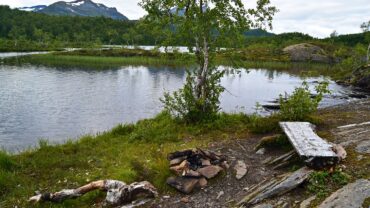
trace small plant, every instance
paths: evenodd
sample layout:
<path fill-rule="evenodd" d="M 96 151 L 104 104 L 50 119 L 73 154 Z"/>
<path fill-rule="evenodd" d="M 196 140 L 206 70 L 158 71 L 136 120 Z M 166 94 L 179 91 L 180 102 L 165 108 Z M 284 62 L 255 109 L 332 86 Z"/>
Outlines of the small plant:
<path fill-rule="evenodd" d="M 165 93 L 163 99 L 160 100 L 164 103 L 165 109 L 169 112 L 174 116 L 183 120 L 190 123 L 208 120 L 215 118 L 220 108 L 219 105 L 219 98 L 224 89 L 220 84 L 220 79 L 223 75 L 225 71 L 219 71 L 215 68 L 209 69 L 215 71 L 208 76 L 207 82 L 205 82 L 203 87 L 202 92 L 205 96 L 200 97 L 196 95 L 196 75 L 194 71 L 187 70 L 187 75 L 185 86 L 172 94 Z"/>
<path fill-rule="evenodd" d="M 318 106 L 323 97 L 324 94 L 331 93 L 328 89 L 328 82 L 322 82 L 315 86 L 315 90 L 317 94 L 313 96 L 309 88 L 308 84 L 304 81 L 301 87 L 296 88 L 291 96 L 284 98 L 281 94 L 279 99 L 280 107 L 280 115 L 284 120 L 297 121 L 303 121 L 308 119 L 309 115 L 317 111 Z"/>
<path fill-rule="evenodd" d="M 327 171 L 317 171 L 313 173 L 309 176 L 307 190 L 308 188 L 308 191 L 316 194 L 318 198 L 322 198 L 327 196 L 331 191 L 339 188 L 339 187 L 344 185 L 348 183 L 349 177 L 347 174 L 338 170 L 333 171 L 335 172 L 330 173 Z"/>
<path fill-rule="evenodd" d="M 7 153 L 0 150 L 0 170 L 9 171 L 15 166 L 15 164 L 8 154 Z"/>

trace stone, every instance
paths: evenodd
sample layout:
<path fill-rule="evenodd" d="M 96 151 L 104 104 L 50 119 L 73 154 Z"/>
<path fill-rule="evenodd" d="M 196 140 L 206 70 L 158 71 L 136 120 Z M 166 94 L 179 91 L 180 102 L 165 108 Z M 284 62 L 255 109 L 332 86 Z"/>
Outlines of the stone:
<path fill-rule="evenodd" d="M 220 165 L 221 167 L 225 169 L 229 169 L 230 167 L 230 166 L 227 161 L 223 161 Z"/>
<path fill-rule="evenodd" d="M 167 184 L 173 187 L 179 191 L 183 193 L 188 194 L 192 192 L 195 187 L 199 186 L 199 179 L 195 178 L 179 177 L 169 177 L 167 180 Z"/>
<path fill-rule="evenodd" d="M 254 208 L 274 208 L 273 205 L 266 203 L 262 204 L 261 204 L 254 206 L 252 207 Z"/>
<path fill-rule="evenodd" d="M 215 177 L 219 172 L 223 170 L 224 169 L 220 167 L 215 165 L 210 165 L 212 166 L 208 166 L 201 168 L 198 169 L 198 172 L 202 175 L 208 179 Z"/>
<path fill-rule="evenodd" d="M 359 142 L 355 149 L 356 149 L 357 152 L 361 153 L 365 153 L 370 154 L 370 140 L 364 140 L 360 142 Z"/>
<path fill-rule="evenodd" d="M 348 184 L 342 188 L 333 193 L 333 194 L 324 200 L 318 207 L 319 208 L 345 207 L 357 208 L 361 208 L 363 203 L 366 199 L 370 197 L 370 181 L 366 179 L 359 179 L 354 182 L 349 184 Z"/>
<path fill-rule="evenodd" d="M 178 165 L 179 164 L 185 160 L 186 158 L 186 156 L 182 156 L 184 157 L 180 157 L 170 160 L 170 166 Z"/>
<path fill-rule="evenodd" d="M 242 161 L 240 160 L 239 159 L 234 167 L 235 172 L 236 170 L 236 177 L 238 180 L 242 178 L 246 175 L 247 171 L 247 167 L 245 163 Z"/>
<path fill-rule="evenodd" d="M 364 154 L 370 154 L 370 140 L 368 139 L 370 134 L 370 122 L 363 122 L 363 123 L 344 125 L 346 126 L 340 126 L 332 131 L 336 139 L 336 142 L 339 142 L 341 146 L 347 147 L 352 145 L 356 146 L 355 147 L 356 152 Z"/>
<path fill-rule="evenodd" d="M 333 61 L 328 55 L 321 47 L 308 43 L 299 43 L 301 44 L 296 44 L 288 46 L 283 49 L 283 52 L 289 55 L 291 61 L 310 61 L 322 63 L 329 63 Z"/>
<path fill-rule="evenodd" d="M 304 167 L 294 172 L 286 174 L 271 180 L 265 181 L 257 186 L 256 185 L 256 189 L 252 189 L 250 193 L 243 198 L 237 205 L 253 205 L 258 203 L 266 199 L 273 197 L 282 195 L 294 189 L 307 180 L 308 176 L 314 171 L 308 167 Z"/>
<path fill-rule="evenodd" d="M 199 179 L 199 187 L 202 188 L 206 187 L 208 183 L 208 181 L 203 177 Z"/>
<path fill-rule="evenodd" d="M 260 148 L 256 153 L 256 154 L 263 155 L 265 153 L 266 149 L 264 148 Z"/>
<path fill-rule="evenodd" d="M 276 134 L 274 135 L 266 136 L 261 138 L 258 144 L 255 146 L 254 150 L 256 151 L 261 148 L 263 147 L 270 146 L 278 141 L 276 140 L 279 139 L 281 136 L 281 134 Z"/>
<path fill-rule="evenodd" d="M 182 175 L 182 176 L 193 177 L 201 177 L 201 174 L 197 171 L 195 171 L 190 169 L 185 171 L 184 171 Z"/>
<path fill-rule="evenodd" d="M 316 198 L 315 194 L 314 196 L 312 196 L 308 198 L 301 202 L 300 207 L 301 208 L 308 208 L 312 201 L 316 199 Z"/>
<path fill-rule="evenodd" d="M 179 200 L 183 203 L 189 203 L 190 200 L 189 197 L 183 197 Z"/>
<path fill-rule="evenodd" d="M 190 163 L 186 160 L 184 160 L 184 161 L 179 164 L 180 165 L 170 167 L 170 170 L 174 171 L 177 175 L 182 175 L 184 171 L 190 170 L 189 169 Z"/>
<path fill-rule="evenodd" d="M 220 191 L 217 196 L 216 198 L 217 200 L 221 198 L 221 195 L 222 197 L 224 195 L 224 191 Z"/>
<path fill-rule="evenodd" d="M 210 160 L 205 159 L 201 159 L 202 166 L 210 166 L 211 164 Z"/>

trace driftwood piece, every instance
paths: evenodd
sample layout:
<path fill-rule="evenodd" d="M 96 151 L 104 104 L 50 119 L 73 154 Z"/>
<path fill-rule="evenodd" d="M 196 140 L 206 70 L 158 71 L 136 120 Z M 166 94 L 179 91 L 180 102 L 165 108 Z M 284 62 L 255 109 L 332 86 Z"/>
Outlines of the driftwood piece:
<path fill-rule="evenodd" d="M 61 202 L 65 200 L 79 197 L 91 191 L 98 189 L 102 190 L 107 192 L 105 202 L 111 205 L 120 205 L 128 203 L 133 201 L 141 197 L 148 197 L 152 198 L 157 196 L 158 194 L 154 186 L 150 183 L 146 181 L 131 183 L 133 184 L 128 185 L 123 182 L 115 180 L 98 180 L 100 181 L 95 181 L 81 187 L 74 189 L 65 189 L 58 192 L 52 193 L 45 193 L 36 195 L 29 198 L 29 202 L 37 202 L 46 201 L 57 202 Z"/>
<path fill-rule="evenodd" d="M 308 177 L 314 170 L 304 167 L 294 172 L 287 174 L 281 176 L 262 183 L 257 186 L 258 188 L 251 190 L 248 195 L 243 198 L 238 204 L 239 206 L 244 205 L 242 206 L 247 206 L 254 205 L 268 198 L 277 196 L 282 195 L 292 190 L 297 187 L 304 182 L 305 182 Z"/>
<path fill-rule="evenodd" d="M 336 154 L 335 150 L 335 146 L 319 137 L 314 131 L 312 123 L 306 122 L 279 122 L 281 127 L 286 134 L 289 140 L 300 157 L 305 160 L 306 165 L 315 168 L 321 168 L 329 165 L 330 166 L 334 165 L 340 161 L 341 157 Z"/>
<path fill-rule="evenodd" d="M 265 164 L 273 166 L 273 168 L 274 170 L 288 166 L 293 163 L 294 163 L 301 160 L 300 159 L 298 155 L 295 150 L 292 150 L 276 158 L 265 163 Z"/>

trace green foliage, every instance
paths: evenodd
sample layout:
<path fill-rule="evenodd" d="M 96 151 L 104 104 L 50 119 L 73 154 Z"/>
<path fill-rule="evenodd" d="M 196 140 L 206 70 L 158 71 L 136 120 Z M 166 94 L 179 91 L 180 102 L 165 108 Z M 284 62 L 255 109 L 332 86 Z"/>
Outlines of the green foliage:
<path fill-rule="evenodd" d="M 243 39 L 243 32 L 252 27 L 271 26 L 272 17 L 277 11 L 275 7 L 269 5 L 270 0 L 263 0 L 257 1 L 256 9 L 246 9 L 242 0 L 224 0 L 215 2 L 208 0 L 198 0 L 185 2 L 176 0 L 142 0 L 140 4 L 149 14 L 143 19 L 149 27 L 162 28 L 168 35 L 160 44 L 165 46 L 173 44 L 178 40 L 184 41 L 189 50 L 195 53 L 197 63 L 199 66 L 193 71 L 188 70 L 187 75 L 186 83 L 183 88 L 171 95 L 167 93 L 161 101 L 165 104 L 165 108 L 175 116 L 189 122 L 196 122 L 213 118 L 219 110 L 219 96 L 224 90 L 220 83 L 220 79 L 224 72 L 217 70 L 214 66 L 213 59 L 216 53 L 217 46 L 238 47 Z"/>
<path fill-rule="evenodd" d="M 178 91 L 174 92 L 173 95 L 165 92 L 164 98 L 160 100 L 164 103 L 165 109 L 171 113 L 171 114 L 180 119 L 183 119 L 187 122 L 195 122 L 199 121 L 212 119 L 216 116 L 219 109 L 219 98 L 220 94 L 225 90 L 220 84 L 220 79 L 223 75 L 225 71 L 218 71 L 214 68 L 209 70 L 215 70 L 215 72 L 209 74 L 209 77 L 203 89 L 205 96 L 198 99 L 194 94 L 196 93 L 195 91 L 196 85 L 194 76 L 195 76 L 194 72 L 187 71 L 188 75 L 187 74 L 186 82 L 183 88 Z"/>
<path fill-rule="evenodd" d="M 90 45 L 95 45 L 95 43 L 116 44 L 123 44 L 128 41 L 122 35 L 130 32 L 129 30 L 135 27 L 136 21 L 121 21 L 103 17 L 53 16 L 39 13 L 20 11 L 16 9 L 11 9 L 6 6 L 0 6 L 0 39 L 5 39 L 12 40 L 13 47 L 10 47 L 15 49 L 25 47 L 21 44 L 27 40 L 28 42 L 32 41 L 31 44 L 41 48 L 49 48 L 53 46 L 73 46 L 78 47 Z M 136 37 L 140 33 L 136 29 L 132 32 L 131 30 L 130 38 Z"/>
<path fill-rule="evenodd" d="M 0 150 L 0 195 L 5 192 L 10 190 L 14 184 L 14 178 L 11 172 L 16 166 L 16 164 L 7 153 Z"/>
<path fill-rule="evenodd" d="M 15 163 L 6 152 L 2 151 L 0 151 L 0 170 L 8 171 L 13 170 L 11 169 L 15 167 Z"/>
<path fill-rule="evenodd" d="M 322 198 L 327 196 L 329 193 L 337 188 L 347 184 L 349 180 L 349 176 L 343 172 L 338 170 L 336 170 L 332 173 L 327 172 L 329 171 L 316 171 L 312 173 L 309 177 L 308 181 L 307 190 L 312 193 L 315 193 L 318 198 Z"/>
<path fill-rule="evenodd" d="M 322 82 L 315 86 L 316 95 L 312 95 L 308 85 L 306 82 L 303 82 L 301 87 L 296 88 L 292 94 L 288 97 L 284 97 L 280 94 L 280 101 L 279 99 L 280 107 L 280 115 L 283 120 L 294 121 L 303 121 L 307 120 L 312 113 L 316 112 L 319 104 L 322 99 L 324 94 L 331 93 L 328 89 L 328 82 Z"/>

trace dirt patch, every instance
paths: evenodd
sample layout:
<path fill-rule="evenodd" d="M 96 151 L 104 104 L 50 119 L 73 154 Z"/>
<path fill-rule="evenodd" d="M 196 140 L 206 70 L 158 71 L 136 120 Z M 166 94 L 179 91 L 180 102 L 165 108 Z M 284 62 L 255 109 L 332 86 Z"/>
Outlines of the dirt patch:
<path fill-rule="evenodd" d="M 244 197 L 248 188 L 261 182 L 269 179 L 283 172 L 282 170 L 272 170 L 272 168 L 267 167 L 262 163 L 267 159 L 278 156 L 286 152 L 282 150 L 267 149 L 264 154 L 256 154 L 254 148 L 259 141 L 261 137 L 252 137 L 254 138 L 242 139 L 236 139 L 226 143 L 211 144 L 209 149 L 228 156 L 228 160 L 230 164 L 230 168 L 223 172 L 223 174 L 209 181 L 208 186 L 190 195 L 180 194 L 174 194 L 169 197 L 161 198 L 158 205 L 165 207 L 171 207 L 175 208 L 186 207 L 231 207 L 241 199 Z M 236 177 L 236 172 L 233 167 L 237 165 L 238 161 L 242 161 L 246 164 L 248 171 L 244 177 L 238 180 Z"/>
<path fill-rule="evenodd" d="M 192 207 L 196 208 L 213 207 L 232 207 L 245 196 L 248 189 L 261 182 L 272 178 L 285 172 L 291 171 L 294 167 L 289 167 L 283 170 L 274 170 L 270 167 L 267 167 L 263 162 L 270 158 L 279 156 L 287 151 L 275 148 L 266 149 L 265 154 L 256 154 L 254 148 L 258 143 L 262 136 L 255 136 L 251 138 L 237 139 L 227 142 L 210 144 L 209 149 L 228 156 L 228 160 L 230 164 L 230 168 L 221 175 L 210 181 L 207 187 L 192 194 L 188 195 L 175 193 L 165 197 L 162 197 L 154 203 L 153 207 L 166 207 L 179 208 Z M 320 131 L 329 137 L 332 142 L 339 143 L 343 142 L 343 132 L 337 128 L 339 126 L 370 121 L 370 99 L 367 99 L 336 106 L 321 110 L 320 114 L 324 119 L 323 124 L 318 126 Z M 367 177 L 365 172 L 369 172 L 369 168 L 364 160 L 368 160 L 368 154 L 359 154 L 355 151 L 356 145 L 347 145 L 349 155 L 348 159 L 344 161 L 342 166 L 352 177 L 352 181 L 358 178 Z M 280 197 L 273 198 L 266 203 L 280 207 L 298 207 L 301 202 L 310 197 L 308 193 L 303 187 L 299 187 L 293 192 L 288 193 Z M 248 173 L 240 180 L 236 179 L 236 175 L 234 167 L 240 159 L 248 166 Z M 370 139 L 370 131 L 366 131 L 361 133 L 361 138 L 365 137 Z M 314 204 L 319 204 L 325 199 L 315 199 Z M 360 169 L 365 170 L 359 172 Z"/>

